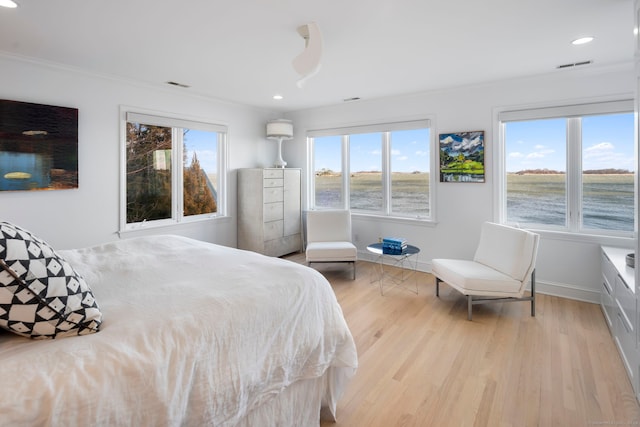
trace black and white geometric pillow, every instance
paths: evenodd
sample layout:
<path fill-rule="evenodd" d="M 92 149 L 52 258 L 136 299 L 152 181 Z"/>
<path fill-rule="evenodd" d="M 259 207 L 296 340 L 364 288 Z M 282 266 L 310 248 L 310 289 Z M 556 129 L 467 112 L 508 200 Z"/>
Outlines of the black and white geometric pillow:
<path fill-rule="evenodd" d="M 26 230 L 6 222 L 0 222 L 0 327 L 20 335 L 33 338 L 52 338 L 76 335 L 84 335 L 97 332 L 102 321 L 102 315 L 91 290 L 82 277 L 75 271 L 71 265 L 53 250 L 49 245 Z"/>

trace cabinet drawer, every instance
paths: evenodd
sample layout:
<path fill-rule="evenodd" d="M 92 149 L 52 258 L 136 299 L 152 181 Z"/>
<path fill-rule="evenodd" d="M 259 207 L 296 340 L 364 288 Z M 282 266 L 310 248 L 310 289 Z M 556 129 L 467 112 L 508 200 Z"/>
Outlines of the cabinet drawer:
<path fill-rule="evenodd" d="M 274 203 L 265 203 L 264 206 L 264 213 L 263 211 L 264 222 L 268 222 L 278 220 L 283 220 L 283 202 L 276 202 Z"/>
<path fill-rule="evenodd" d="M 605 319 L 609 328 L 612 333 L 614 333 L 614 328 L 615 324 L 613 323 L 615 320 L 615 303 L 613 295 L 611 290 L 609 289 L 605 279 L 603 278 L 602 282 L 601 299 L 601 305 Z"/>
<path fill-rule="evenodd" d="M 632 383 L 637 374 L 636 370 L 635 357 L 635 330 L 629 327 L 627 320 L 621 312 L 618 312 L 616 319 L 616 341 L 626 370 Z"/>
<path fill-rule="evenodd" d="M 617 302 L 624 314 L 624 315 L 628 320 L 630 325 L 633 325 L 633 323 L 636 318 L 636 298 L 635 293 L 631 290 L 623 279 L 619 276 L 616 277 L 615 291 L 614 295 Z"/>
<path fill-rule="evenodd" d="M 618 274 L 613 263 L 609 259 L 606 254 L 602 253 L 601 267 L 603 276 L 609 286 L 610 293 L 613 294 L 614 290 L 615 281 Z"/>
<path fill-rule="evenodd" d="M 264 222 L 264 240 L 272 240 L 283 236 L 283 220 L 278 221 Z"/>
<path fill-rule="evenodd" d="M 269 179 L 264 179 L 263 182 L 263 187 L 267 188 L 272 187 L 283 187 L 284 185 L 284 181 L 281 177 L 280 179 L 276 178 L 273 178 Z"/>
<path fill-rule="evenodd" d="M 290 253 L 302 251 L 302 247 L 301 234 L 292 236 L 287 236 L 265 242 L 265 254 L 272 256 L 281 256 Z"/>
<path fill-rule="evenodd" d="M 268 188 L 263 188 L 263 200 L 265 204 L 267 203 L 282 202 L 284 199 L 284 194 L 283 187 L 272 187 Z"/>
<path fill-rule="evenodd" d="M 264 179 L 273 178 L 278 178 L 282 179 L 284 176 L 284 169 L 264 169 L 263 171 L 263 175 Z"/>

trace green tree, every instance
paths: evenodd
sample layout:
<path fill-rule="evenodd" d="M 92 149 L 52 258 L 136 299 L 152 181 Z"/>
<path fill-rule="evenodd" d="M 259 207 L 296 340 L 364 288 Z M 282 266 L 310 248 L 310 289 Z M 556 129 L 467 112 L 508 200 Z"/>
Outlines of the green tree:
<path fill-rule="evenodd" d="M 171 218 L 171 160 L 160 165 L 158 160 L 169 158 L 172 146 L 171 128 L 133 123 L 127 123 L 126 157 L 127 191 L 127 223 L 141 222 L 145 220 Z"/>
<path fill-rule="evenodd" d="M 208 213 L 212 213 L 217 211 L 217 206 L 211 190 L 209 180 L 205 172 L 201 167 L 196 153 L 194 153 L 190 165 L 185 165 L 183 183 L 184 193 L 183 197 L 184 201 L 184 215 L 194 215 Z"/>

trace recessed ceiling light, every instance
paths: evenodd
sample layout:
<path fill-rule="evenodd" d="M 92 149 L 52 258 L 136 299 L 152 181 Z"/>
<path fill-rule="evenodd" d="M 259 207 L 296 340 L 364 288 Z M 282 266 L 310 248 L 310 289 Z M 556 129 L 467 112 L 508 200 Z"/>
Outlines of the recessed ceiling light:
<path fill-rule="evenodd" d="M 586 37 L 584 37 L 576 39 L 571 42 L 574 45 L 580 45 L 588 43 L 594 40 L 594 37 L 588 36 Z"/>
<path fill-rule="evenodd" d="M 0 0 L 0 6 L 3 7 L 12 8 L 16 8 L 17 6 L 17 5 L 14 1 L 10 0 Z"/>
<path fill-rule="evenodd" d="M 279 94 L 277 94 L 273 96 L 273 99 L 276 100 L 282 100 L 283 98 L 283 96 Z"/>

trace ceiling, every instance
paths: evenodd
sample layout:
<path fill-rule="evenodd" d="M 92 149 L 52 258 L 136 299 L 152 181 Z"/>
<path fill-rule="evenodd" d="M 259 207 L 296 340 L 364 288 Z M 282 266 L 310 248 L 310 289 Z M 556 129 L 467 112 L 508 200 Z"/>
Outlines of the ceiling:
<path fill-rule="evenodd" d="M 562 64 L 593 61 L 588 67 L 606 67 L 633 62 L 633 0 L 422 0 L 226 0 L 16 0 L 20 7 L 13 9 L 0 8 L 0 53 L 58 64 L 86 71 L 214 98 L 283 112 L 343 103 L 348 98 L 368 99 L 448 88 L 547 73 L 566 73 L 576 69 L 555 69 Z M 323 36 L 324 50 L 320 70 L 300 88 L 295 84 L 299 77 L 290 63 L 304 48 L 304 40 L 296 31 L 297 26 L 316 21 Z M 596 37 L 592 43 L 579 46 L 570 45 L 572 40 L 587 35 Z M 184 84 L 190 88 L 167 86 L 168 81 Z M 285 98 L 277 102 L 271 98 L 279 93 Z"/>

